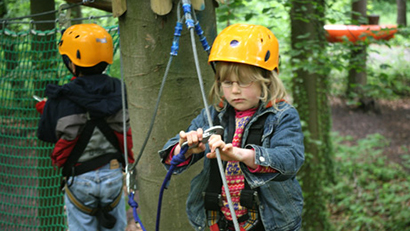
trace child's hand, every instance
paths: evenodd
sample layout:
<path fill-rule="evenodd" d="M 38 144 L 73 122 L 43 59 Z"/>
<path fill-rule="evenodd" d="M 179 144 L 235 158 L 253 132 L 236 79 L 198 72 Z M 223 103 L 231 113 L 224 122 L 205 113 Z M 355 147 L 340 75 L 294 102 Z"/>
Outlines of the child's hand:
<path fill-rule="evenodd" d="M 226 144 L 222 139 L 220 135 L 212 135 L 208 141 L 209 146 L 211 150 L 211 152 L 206 154 L 207 159 L 208 158 L 216 158 L 216 149 L 219 148 L 220 152 L 221 159 L 224 161 L 237 161 L 242 162 L 246 165 L 254 169 L 256 169 L 257 165 L 255 163 L 255 151 L 251 149 L 246 149 L 235 147 L 230 143 Z"/>
<path fill-rule="evenodd" d="M 230 143 L 227 144 L 222 140 L 221 135 L 212 135 L 208 141 L 209 146 L 211 150 L 211 152 L 207 154 L 207 158 L 216 158 L 216 149 L 219 148 L 221 156 L 221 159 L 225 161 L 241 161 L 241 159 L 242 159 L 240 155 L 235 154 L 233 145 Z"/>
<path fill-rule="evenodd" d="M 181 147 L 185 141 L 186 142 L 187 142 L 190 148 L 187 152 L 186 157 L 192 155 L 190 154 L 200 153 L 204 151 L 205 149 L 205 144 L 201 143 L 202 138 L 203 134 L 203 130 L 200 128 L 195 131 L 191 131 L 187 133 L 183 131 L 182 130 L 179 134 L 180 138 L 179 143 L 179 147 Z M 179 152 L 180 148 L 178 151 Z"/>

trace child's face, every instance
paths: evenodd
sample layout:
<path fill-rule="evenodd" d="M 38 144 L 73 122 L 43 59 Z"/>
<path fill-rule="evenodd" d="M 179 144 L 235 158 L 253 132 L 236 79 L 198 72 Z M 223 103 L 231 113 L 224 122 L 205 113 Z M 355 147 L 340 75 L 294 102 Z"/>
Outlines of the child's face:
<path fill-rule="evenodd" d="M 253 108 L 257 107 L 259 103 L 261 94 L 261 88 L 259 83 L 253 82 L 238 82 L 238 77 L 233 73 L 228 77 L 221 83 L 221 87 L 223 91 L 223 94 L 228 103 L 232 106 L 237 110 L 242 111 Z M 242 84 L 242 87 L 238 86 Z"/>

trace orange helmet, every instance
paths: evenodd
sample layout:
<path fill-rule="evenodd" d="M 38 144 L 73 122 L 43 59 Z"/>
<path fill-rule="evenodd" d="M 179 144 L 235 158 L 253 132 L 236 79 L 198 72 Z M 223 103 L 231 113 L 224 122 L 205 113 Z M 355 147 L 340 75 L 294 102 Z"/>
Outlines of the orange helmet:
<path fill-rule="evenodd" d="M 59 53 L 62 55 L 67 55 L 71 61 L 76 65 L 82 67 L 92 67 L 96 65 L 101 62 L 106 62 L 109 64 L 113 64 L 113 43 L 111 35 L 102 27 L 98 25 L 94 24 L 79 24 L 69 27 L 63 34 L 61 40 L 59 43 Z"/>
<path fill-rule="evenodd" d="M 243 63 L 260 67 L 271 71 L 275 69 L 278 71 L 279 57 L 279 45 L 278 41 L 272 32 L 265 27 L 257 25 L 243 24 L 234 24 L 224 29 L 216 38 L 213 44 L 209 57 L 208 62 L 221 61 Z"/>

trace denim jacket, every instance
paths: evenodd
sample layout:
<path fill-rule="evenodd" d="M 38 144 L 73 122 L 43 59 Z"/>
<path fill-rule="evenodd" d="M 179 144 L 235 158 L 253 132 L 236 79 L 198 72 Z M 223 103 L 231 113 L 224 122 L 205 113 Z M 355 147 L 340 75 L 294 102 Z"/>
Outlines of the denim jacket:
<path fill-rule="evenodd" d="M 241 163 L 241 169 L 250 187 L 254 189 L 258 189 L 258 193 L 260 202 L 259 209 L 260 217 L 266 230 L 298 230 L 301 225 L 301 217 L 303 205 L 303 200 L 301 188 L 295 176 L 304 162 L 304 148 L 303 137 L 299 115 L 296 109 L 285 101 L 278 104 L 279 110 L 262 104 L 247 125 L 244 131 L 242 140 L 246 140 L 249 132 L 249 127 L 262 115 L 266 113 L 270 113 L 265 122 L 264 131 L 262 137 L 262 146 L 242 143 L 242 148 L 253 148 L 256 154 L 255 159 L 256 164 L 264 166 L 269 166 L 278 171 L 274 173 L 251 173 L 246 165 Z M 204 206 L 203 192 L 205 191 L 209 181 L 209 175 L 210 163 L 209 159 L 205 158 L 203 169 L 199 174 L 192 179 L 186 210 L 191 225 L 198 231 L 205 230 L 207 222 L 206 213 Z M 206 111 L 203 109 L 200 113 L 191 123 L 187 131 L 195 130 L 199 128 L 208 129 L 209 127 Z M 221 125 L 225 128 L 224 137 L 225 141 L 227 137 L 227 121 L 222 120 L 224 114 L 232 110 L 226 110 L 229 105 L 221 111 L 217 112 L 214 107 L 210 106 L 209 111 L 212 118 L 219 117 Z M 172 149 L 179 142 L 179 134 L 168 141 L 159 153 L 163 162 Z M 175 170 L 175 174 L 181 173 L 202 158 L 209 152 L 209 148 L 207 144 L 205 153 L 193 154 L 189 164 L 185 166 L 179 167 Z M 164 164 L 167 170 L 169 165 Z"/>

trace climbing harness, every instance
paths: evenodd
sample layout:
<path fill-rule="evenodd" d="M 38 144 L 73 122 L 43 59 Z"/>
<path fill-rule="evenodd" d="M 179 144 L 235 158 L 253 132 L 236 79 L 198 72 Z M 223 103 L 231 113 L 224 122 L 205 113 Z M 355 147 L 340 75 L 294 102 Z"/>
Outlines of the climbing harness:
<path fill-rule="evenodd" d="M 69 156 L 62 170 L 62 175 L 66 177 L 79 175 L 98 168 L 114 159 L 118 160 L 124 165 L 124 160 L 122 156 L 119 151 L 120 150 L 118 141 L 115 136 L 112 130 L 103 118 L 91 118 L 87 120 L 80 138 L 77 142 Z M 111 144 L 116 148 L 117 152 L 112 153 L 108 153 L 104 155 L 97 157 L 85 162 L 78 164 L 78 160 L 84 151 L 94 131 L 97 127 Z"/>
<path fill-rule="evenodd" d="M 222 204 L 222 196 L 221 194 L 222 182 L 219 176 L 219 171 L 217 163 L 215 159 L 210 159 L 210 173 L 208 186 L 203 193 L 204 197 L 204 206 L 208 213 L 215 214 L 219 214 Z M 245 178 L 244 187 L 240 194 L 240 204 L 248 209 L 248 213 L 251 212 L 251 215 L 246 214 L 240 217 L 238 221 L 242 222 L 247 221 L 250 217 L 255 218 L 255 223 L 252 224 L 254 228 L 260 220 L 257 217 L 257 208 L 260 203 L 258 195 L 258 190 L 252 190 Z M 264 125 L 269 113 L 265 113 L 254 122 L 249 129 L 249 133 L 246 142 L 257 145 L 261 145 L 262 138 L 264 129 Z M 234 111 L 230 113 L 228 111 L 225 115 L 224 121 L 228 121 L 228 129 L 227 140 L 224 142 L 231 143 L 234 135 L 235 127 L 235 120 Z M 214 216 L 209 216 L 211 221 L 216 222 L 216 224 L 210 227 L 211 231 L 216 230 L 226 230 L 227 227 L 230 221 L 227 221 L 222 214 L 219 223 Z M 216 125 L 220 124 L 219 118 L 215 115 L 214 122 Z M 233 108 L 228 108 L 228 110 L 233 110 Z"/>
<path fill-rule="evenodd" d="M 69 200 L 82 212 L 96 217 L 100 224 L 104 227 L 109 229 L 113 228 L 116 222 L 116 218 L 110 214 L 108 213 L 111 211 L 117 206 L 122 198 L 122 190 L 120 190 L 119 194 L 118 194 L 113 202 L 104 207 L 90 208 L 85 205 L 75 197 L 75 196 L 70 190 L 68 185 L 65 185 L 64 190 Z"/>

